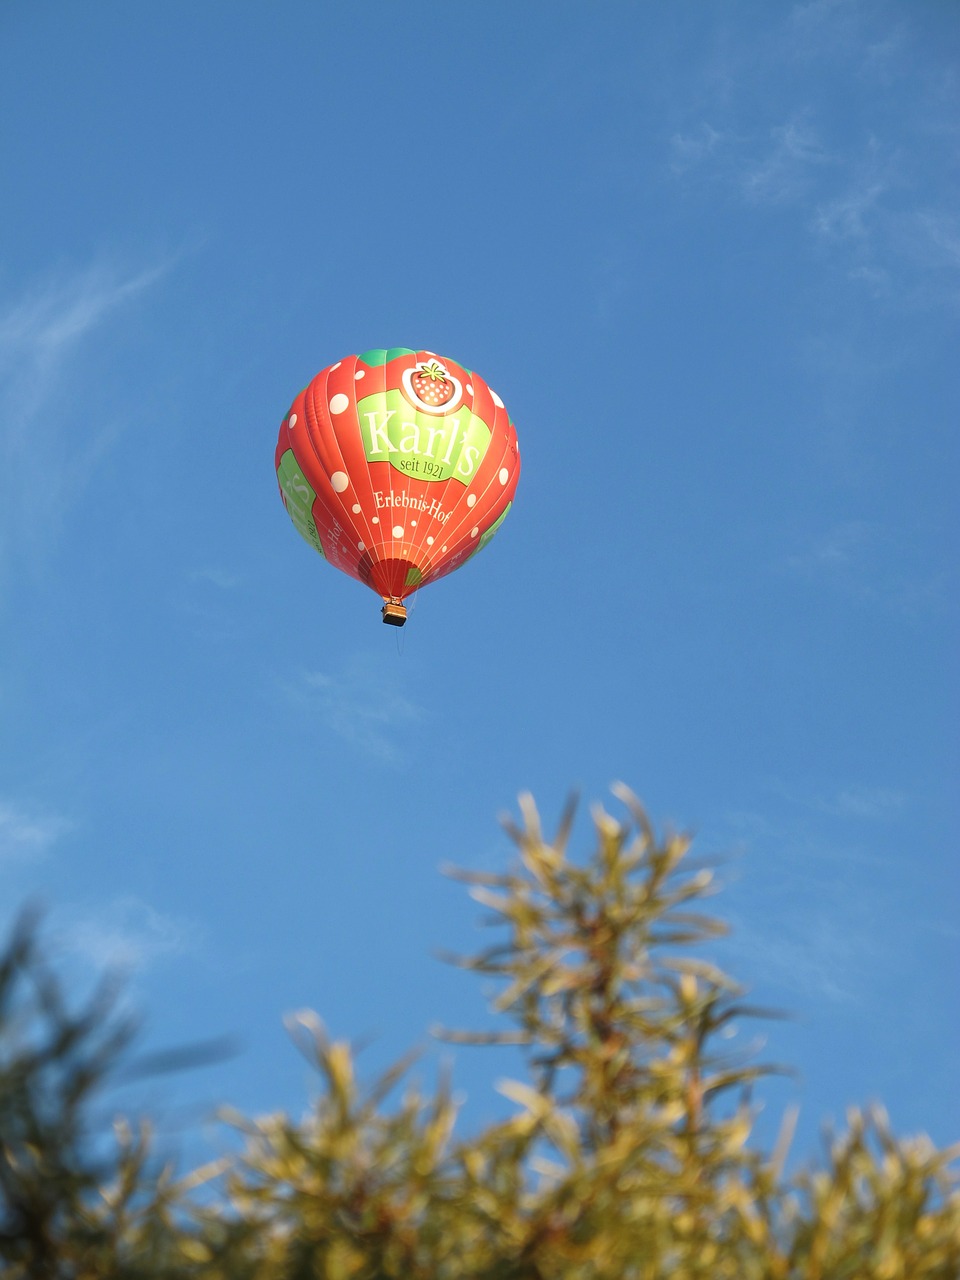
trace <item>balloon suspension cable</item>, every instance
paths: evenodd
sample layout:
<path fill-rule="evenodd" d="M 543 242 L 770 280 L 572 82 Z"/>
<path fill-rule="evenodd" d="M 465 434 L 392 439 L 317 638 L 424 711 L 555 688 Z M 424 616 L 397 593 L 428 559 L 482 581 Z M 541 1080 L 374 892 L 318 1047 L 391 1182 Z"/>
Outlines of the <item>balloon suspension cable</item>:
<path fill-rule="evenodd" d="M 407 611 L 400 597 L 385 597 L 381 611 L 383 623 L 397 627 L 401 627 L 406 623 Z"/>

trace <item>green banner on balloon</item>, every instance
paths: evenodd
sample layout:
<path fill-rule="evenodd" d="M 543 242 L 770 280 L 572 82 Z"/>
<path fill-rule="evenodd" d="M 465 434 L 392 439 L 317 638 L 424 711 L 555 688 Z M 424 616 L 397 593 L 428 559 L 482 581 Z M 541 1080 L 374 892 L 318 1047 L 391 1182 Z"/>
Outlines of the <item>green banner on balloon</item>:
<path fill-rule="evenodd" d="M 283 453 L 277 468 L 277 476 L 287 511 L 298 532 L 315 550 L 324 555 L 318 531 L 313 517 L 312 508 L 317 495 L 302 473 L 293 451 L 289 449 Z"/>
<path fill-rule="evenodd" d="M 369 462 L 386 461 L 403 473 L 422 481 L 445 481 L 453 477 L 468 485 L 489 447 L 491 432 L 482 419 L 465 406 L 447 416 L 434 416 L 414 410 L 399 389 L 370 394 L 358 402 L 357 411 L 365 455 Z"/>

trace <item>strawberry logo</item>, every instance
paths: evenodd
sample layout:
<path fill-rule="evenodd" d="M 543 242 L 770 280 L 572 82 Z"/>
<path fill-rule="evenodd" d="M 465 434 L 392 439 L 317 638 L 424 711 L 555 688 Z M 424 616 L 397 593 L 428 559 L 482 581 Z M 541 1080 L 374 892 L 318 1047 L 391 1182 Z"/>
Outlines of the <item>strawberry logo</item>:
<path fill-rule="evenodd" d="M 404 371 L 402 379 L 405 390 L 417 408 L 436 414 L 444 413 L 459 404 L 462 394 L 461 384 L 438 359 L 434 358 L 418 362 L 414 368 Z"/>
<path fill-rule="evenodd" d="M 436 359 L 418 366 L 414 372 L 411 381 L 412 388 L 417 398 L 430 406 L 439 407 L 445 404 L 453 397 L 455 390 L 453 383 L 447 376 L 444 368 Z"/>

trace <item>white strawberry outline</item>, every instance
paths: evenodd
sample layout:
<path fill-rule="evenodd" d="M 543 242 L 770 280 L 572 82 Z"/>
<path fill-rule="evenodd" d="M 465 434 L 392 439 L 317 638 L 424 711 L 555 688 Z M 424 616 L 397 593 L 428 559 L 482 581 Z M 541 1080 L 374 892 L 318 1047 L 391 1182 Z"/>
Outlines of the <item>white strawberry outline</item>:
<path fill-rule="evenodd" d="M 439 359 L 433 356 L 430 360 L 420 361 L 413 367 L 404 371 L 402 375 L 402 382 L 404 390 L 410 400 L 419 411 L 437 415 L 445 414 L 457 408 L 462 400 L 463 390 L 461 382 L 453 375 Z M 416 394 L 413 388 L 412 381 L 414 374 L 423 370 L 429 363 L 435 363 L 444 375 L 454 386 L 454 394 L 452 398 L 442 405 L 436 406 L 430 405 L 421 400 Z"/>

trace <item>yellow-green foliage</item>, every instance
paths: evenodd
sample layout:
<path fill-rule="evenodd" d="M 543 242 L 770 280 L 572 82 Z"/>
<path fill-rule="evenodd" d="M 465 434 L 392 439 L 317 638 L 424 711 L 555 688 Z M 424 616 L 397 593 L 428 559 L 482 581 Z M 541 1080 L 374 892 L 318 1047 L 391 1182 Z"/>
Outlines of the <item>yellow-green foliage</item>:
<path fill-rule="evenodd" d="M 18 931 L 0 965 L 0 1272 L 11 1280 L 212 1277 L 224 1280 L 454 1280 L 946 1280 L 960 1278 L 960 1191 L 952 1151 L 938 1151 L 926 1138 L 896 1139 L 880 1109 L 849 1114 L 846 1131 L 830 1138 L 821 1165 L 789 1177 L 784 1169 L 794 1116 L 787 1115 L 773 1153 L 752 1140 L 751 1084 L 767 1069 L 718 1049 L 727 1024 L 755 1014 L 726 973 L 687 952 L 725 932 L 722 923 L 702 910 L 712 873 L 687 869 L 687 840 L 675 834 L 657 838 L 635 797 L 618 787 L 628 820 L 594 810 L 595 849 L 584 863 L 568 857 L 572 805 L 553 840 L 545 837 L 531 799 L 522 799 L 523 825 L 510 828 L 520 860 L 503 876 L 456 873 L 502 928 L 496 944 L 456 963 L 498 981 L 494 1007 L 506 1025 L 497 1036 L 442 1032 L 457 1042 L 507 1041 L 525 1047 L 527 1078 L 498 1082 L 516 1113 L 469 1139 L 457 1138 L 456 1107 L 447 1081 L 428 1097 L 408 1083 L 408 1059 L 369 1087 L 360 1084 L 349 1044 L 330 1040 L 315 1013 L 297 1014 L 290 1031 L 317 1066 L 321 1088 L 308 1116 L 225 1117 L 242 1136 L 242 1152 L 179 1179 L 152 1163 L 149 1128 L 121 1127 L 109 1156 L 90 1143 L 89 1104 L 127 1040 L 100 1000 L 72 1015 L 37 954 L 30 928 Z"/>

